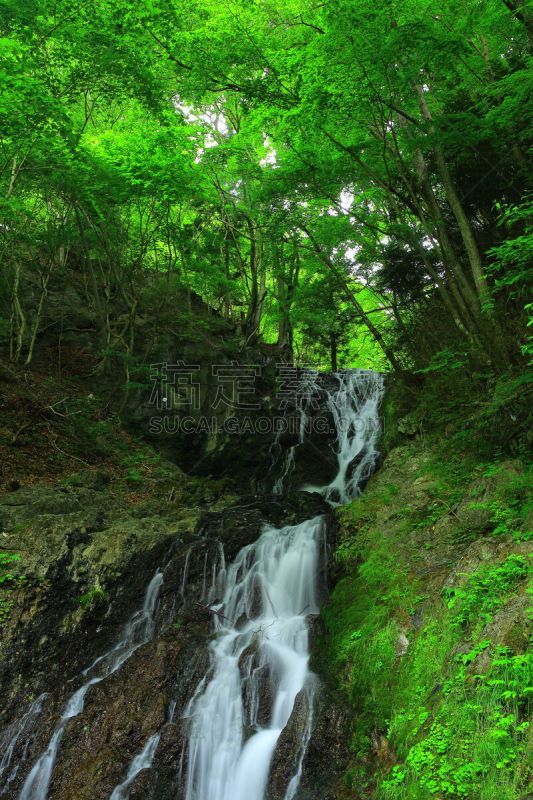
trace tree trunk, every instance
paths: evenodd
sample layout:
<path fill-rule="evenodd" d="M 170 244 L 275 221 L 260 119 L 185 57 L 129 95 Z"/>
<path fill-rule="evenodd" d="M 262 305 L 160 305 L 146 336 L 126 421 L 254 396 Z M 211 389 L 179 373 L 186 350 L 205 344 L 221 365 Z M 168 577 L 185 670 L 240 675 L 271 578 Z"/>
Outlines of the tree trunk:
<path fill-rule="evenodd" d="M 490 310 L 491 296 L 483 271 L 483 267 L 480 252 L 472 229 L 454 185 L 452 178 L 441 147 L 435 142 L 434 149 L 436 162 L 443 184 L 448 202 L 457 222 L 469 261 L 480 305 L 485 310 Z M 423 117 L 430 125 L 432 133 L 435 133 L 431 112 L 427 104 L 423 87 L 417 85 L 417 90 L 421 112 Z"/>
<path fill-rule="evenodd" d="M 278 346 L 281 350 L 285 351 L 289 360 L 293 360 L 293 327 L 291 319 L 291 310 L 299 272 L 299 256 L 296 242 L 293 242 L 293 252 L 287 268 L 283 262 L 283 245 L 274 247 L 274 272 L 277 276 L 277 291 L 279 307 Z"/>
<path fill-rule="evenodd" d="M 336 278 L 340 286 L 375 340 L 378 344 L 394 369 L 400 373 L 403 369 L 393 350 L 388 346 L 380 332 L 372 322 L 350 288 L 345 278 L 338 271 L 336 267 L 307 228 L 300 226 L 309 238 L 318 257 L 333 274 Z"/>
<path fill-rule="evenodd" d="M 35 344 L 39 330 L 45 303 L 48 292 L 47 288 L 52 270 L 52 262 L 50 265 L 46 273 L 41 273 L 41 292 L 37 309 L 35 316 L 29 345 L 27 355 L 25 361 L 25 365 L 29 365 L 32 361 Z"/>
<path fill-rule="evenodd" d="M 338 371 L 338 352 L 337 348 L 338 346 L 338 342 L 337 337 L 335 333 L 331 332 L 330 335 L 330 349 L 331 371 L 335 373 Z"/>
<path fill-rule="evenodd" d="M 258 241 L 252 220 L 248 216 L 246 219 L 250 242 L 249 266 L 250 270 L 250 297 L 249 306 L 246 324 L 246 335 L 248 340 L 257 337 L 260 327 L 262 316 L 263 305 L 266 294 L 266 273 L 262 266 L 262 260 L 261 243 Z"/>
<path fill-rule="evenodd" d="M 10 355 L 12 361 L 19 362 L 24 340 L 27 326 L 26 317 L 20 299 L 20 281 L 21 265 L 17 263 L 14 280 L 12 300 L 11 330 L 10 345 Z"/>

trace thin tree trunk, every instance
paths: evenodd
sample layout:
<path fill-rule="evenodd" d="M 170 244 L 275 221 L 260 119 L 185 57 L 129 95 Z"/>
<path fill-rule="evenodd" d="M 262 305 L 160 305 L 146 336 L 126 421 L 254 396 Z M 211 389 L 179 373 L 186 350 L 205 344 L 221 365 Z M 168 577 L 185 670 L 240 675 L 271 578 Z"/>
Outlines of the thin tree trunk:
<path fill-rule="evenodd" d="M 350 288 L 346 280 L 338 271 L 327 255 L 322 249 L 313 235 L 305 227 L 300 226 L 309 238 L 313 245 L 314 250 L 318 257 L 333 274 L 336 278 L 347 297 L 355 308 L 358 314 L 380 347 L 394 369 L 399 372 L 403 369 L 393 350 L 386 343 L 381 333 L 372 322 Z"/>
<path fill-rule="evenodd" d="M 483 271 L 481 255 L 472 229 L 454 185 L 452 178 L 441 147 L 436 142 L 434 148 L 435 158 L 445 191 L 448 202 L 457 222 L 469 261 L 480 304 L 484 310 L 489 310 L 491 302 L 491 295 Z M 423 117 L 430 125 L 432 133 L 435 133 L 432 116 L 427 104 L 423 87 L 417 85 L 417 90 L 421 112 Z"/>
<path fill-rule="evenodd" d="M 39 330 L 45 303 L 48 292 L 47 288 L 52 270 L 52 265 L 51 263 L 46 273 L 41 275 L 41 292 L 37 309 L 34 320 L 30 341 L 27 354 L 25 361 L 25 365 L 29 365 L 32 361 L 35 344 Z"/>
<path fill-rule="evenodd" d="M 279 307 L 278 346 L 281 350 L 285 350 L 290 361 L 292 361 L 293 353 L 293 328 L 291 318 L 291 311 L 299 270 L 299 259 L 297 245 L 293 241 L 293 252 L 287 269 L 285 266 L 283 256 L 283 244 L 274 246 L 274 272 L 277 276 L 277 291 Z"/>
<path fill-rule="evenodd" d="M 468 339 L 473 342 L 475 337 L 462 321 L 460 316 L 446 287 L 438 273 L 433 267 L 429 258 L 424 250 L 423 246 L 416 242 L 415 246 L 424 264 L 426 270 L 434 282 L 440 295 L 444 305 L 448 311 L 452 320 L 459 331 Z"/>
<path fill-rule="evenodd" d="M 27 326 L 26 317 L 20 299 L 20 277 L 21 269 L 20 262 L 16 264 L 13 290 L 12 305 L 10 355 L 12 361 L 19 362 Z M 13 342 L 16 335 L 16 346 Z"/>
<path fill-rule="evenodd" d="M 261 324 L 263 303 L 266 295 L 266 271 L 262 269 L 261 244 L 257 239 L 252 220 L 246 215 L 246 221 L 248 229 L 250 244 L 249 264 L 250 272 L 250 299 L 246 325 L 246 335 L 249 340 L 257 335 Z"/>
<path fill-rule="evenodd" d="M 429 179 L 426 163 L 420 150 L 417 154 L 417 161 L 420 184 L 426 207 L 433 223 L 442 254 L 444 263 L 448 265 L 450 271 L 457 280 L 456 286 L 449 285 L 464 315 L 476 321 L 481 310 L 479 300 L 464 271 L 449 235 L 447 225 Z M 424 215 L 421 211 L 421 220 L 424 221 Z"/>
<path fill-rule="evenodd" d="M 338 371 L 338 365 L 337 336 L 332 331 L 330 334 L 330 349 L 331 371 L 335 373 Z"/>

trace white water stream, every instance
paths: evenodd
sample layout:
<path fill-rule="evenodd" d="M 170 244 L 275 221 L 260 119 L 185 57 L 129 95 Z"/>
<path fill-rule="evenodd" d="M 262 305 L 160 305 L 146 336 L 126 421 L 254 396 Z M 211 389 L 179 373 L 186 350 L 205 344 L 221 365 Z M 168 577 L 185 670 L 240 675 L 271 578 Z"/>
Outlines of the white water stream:
<path fill-rule="evenodd" d="M 243 548 L 227 572 L 223 602 L 213 607 L 215 634 L 211 647 L 213 675 L 192 700 L 185 714 L 191 717 L 186 800 L 261 800 L 268 776 L 269 765 L 277 741 L 291 714 L 296 696 L 303 687 L 308 673 L 308 633 L 306 615 L 318 613 L 317 579 L 320 552 L 323 548 L 323 519 L 318 517 L 295 526 L 278 529 L 267 527 L 256 543 Z M 270 723 L 263 727 L 257 724 L 261 697 L 268 685 L 272 688 Z M 249 657 L 247 681 L 250 700 L 247 708 L 243 702 L 241 672 L 243 655 Z M 257 730 L 245 743 L 244 738 L 245 726 Z"/>
<path fill-rule="evenodd" d="M 134 614 L 125 627 L 122 636 L 115 646 L 95 661 L 82 674 L 90 677 L 68 700 L 47 747 L 30 771 L 19 796 L 19 800 L 46 800 L 58 749 L 68 720 L 78 715 L 83 711 L 86 695 L 90 687 L 99 683 L 119 669 L 141 645 L 147 642 L 153 637 L 155 625 L 154 618 L 163 577 L 161 572 L 157 570 L 146 591 L 143 608 Z"/>
<path fill-rule="evenodd" d="M 378 412 L 384 389 L 383 378 L 380 374 L 367 371 L 355 370 L 335 374 L 339 386 L 333 391 L 328 391 L 327 406 L 332 415 L 337 433 L 336 454 L 338 467 L 336 475 L 328 485 L 320 487 L 312 486 L 304 486 L 305 490 L 321 494 L 333 506 L 345 504 L 360 494 L 362 485 L 371 475 L 374 470 L 378 454 L 376 447 L 380 431 L 379 417 Z"/>
<path fill-rule="evenodd" d="M 49 695 L 45 692 L 32 702 L 24 715 L 9 726 L 2 738 L 0 744 L 2 751 L 2 757 L 0 761 L 0 796 L 4 796 L 18 773 L 21 763 L 25 760 L 33 729 L 37 719 L 42 712 L 44 704 Z M 11 768 L 11 763 L 19 740 L 26 740 L 20 760 Z"/>
<path fill-rule="evenodd" d="M 128 791 L 131 786 L 140 772 L 151 767 L 161 736 L 160 731 L 149 738 L 141 752 L 134 757 L 129 767 L 125 780 L 113 790 L 110 800 L 122 800 L 128 796 Z"/>

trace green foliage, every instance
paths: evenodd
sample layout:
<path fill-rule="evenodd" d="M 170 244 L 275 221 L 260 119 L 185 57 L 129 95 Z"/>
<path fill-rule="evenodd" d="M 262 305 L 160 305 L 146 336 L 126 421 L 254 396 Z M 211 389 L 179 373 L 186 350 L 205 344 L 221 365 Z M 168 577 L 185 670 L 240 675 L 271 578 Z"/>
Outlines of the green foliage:
<path fill-rule="evenodd" d="M 359 499 L 341 511 L 341 536 L 335 559 L 342 574 L 322 615 L 325 631 L 318 641 L 317 666 L 349 704 L 353 721 L 352 759 L 344 779 L 348 789 L 379 800 L 429 800 L 433 797 L 454 800 L 518 800 L 528 783 L 527 744 L 531 696 L 531 657 L 521 649 L 526 646 L 526 632 L 520 616 L 509 633 L 504 621 L 520 607 L 531 571 L 531 558 L 515 550 L 514 541 L 523 537 L 528 515 L 531 471 L 518 463 L 495 460 L 480 462 L 478 456 L 434 447 L 429 458 L 418 440 L 391 455 L 391 475 L 377 475 Z M 435 537 L 435 525 L 445 516 L 445 528 L 458 538 L 462 523 L 457 517 L 459 509 L 469 510 L 488 512 L 487 530 L 467 535 L 470 542 L 476 535 L 488 536 L 496 555 L 462 573 L 435 553 L 443 551 L 449 559 L 448 547 Z M 385 736 L 396 765 L 381 764 L 370 758 L 371 742 L 376 733 Z M 435 589 L 434 577 L 443 569 L 454 578 L 444 590 Z M 497 557 L 496 537 L 510 550 Z M 403 470 L 413 462 L 419 466 L 405 476 Z M 423 503 L 416 487 L 423 487 Z"/>
<path fill-rule="evenodd" d="M 524 556 L 512 554 L 501 564 L 488 566 L 481 568 L 469 577 L 465 585 L 459 588 L 447 589 L 445 593 L 448 608 L 455 611 L 452 617 L 452 624 L 457 625 L 469 624 L 474 618 L 479 626 L 489 620 L 495 610 L 501 606 L 509 589 L 531 574 L 531 560 Z"/>
<path fill-rule="evenodd" d="M 13 607 L 13 600 L 10 595 L 17 585 L 25 581 L 25 577 L 19 574 L 15 567 L 21 562 L 21 556 L 17 553 L 0 552 L 0 627 L 6 622 Z"/>
<path fill-rule="evenodd" d="M 146 480 L 163 479 L 171 476 L 172 472 L 160 462 L 162 462 L 160 454 L 151 449 L 139 444 L 138 448 L 128 453 L 121 458 L 119 462 L 124 470 L 124 476 L 127 483 L 135 484 L 140 483 Z"/>
<path fill-rule="evenodd" d="M 9 566 L 19 562 L 21 558 L 19 554 L 12 553 L 0 552 L 0 566 L 1 570 L 0 579 L 0 585 L 11 582 L 17 578 L 7 569 Z"/>
<path fill-rule="evenodd" d="M 94 585 L 90 586 L 84 594 L 80 597 L 79 602 L 82 607 L 86 609 L 91 609 L 99 605 L 106 603 L 109 599 L 109 594 L 97 581 Z"/>
<path fill-rule="evenodd" d="M 509 206 L 503 209 L 499 224 L 507 229 L 509 236 L 502 243 L 490 249 L 489 253 L 492 258 L 491 268 L 495 275 L 495 291 L 508 290 L 510 297 L 523 301 L 528 298 L 533 280 L 533 232 L 532 219 L 533 205 L 529 196 L 524 203 L 514 206 Z M 533 355 L 533 344 L 532 337 L 528 336 L 522 346 L 522 351 L 525 356 Z M 526 303 L 523 308 L 528 316 L 528 328 L 533 324 L 532 304 Z"/>
<path fill-rule="evenodd" d="M 495 800 L 499 797 L 514 800 L 522 777 L 516 769 L 518 759 L 523 758 L 526 750 L 529 724 L 528 711 L 532 691 L 533 661 L 530 655 L 514 655 L 505 647 L 497 648 L 491 667 L 486 674 L 471 677 L 465 669 L 491 642 L 484 641 L 479 643 L 471 652 L 455 659 L 460 667 L 452 669 L 453 678 L 447 682 L 445 699 L 428 728 L 422 726 L 420 739 L 408 750 L 403 764 L 393 767 L 389 777 L 382 781 L 378 795 L 384 799 L 441 796 L 453 798 L 468 798 L 481 797 Z M 422 710 L 418 721 L 424 723 L 430 715 Z"/>
<path fill-rule="evenodd" d="M 437 372 L 446 372 L 453 371 L 464 368 L 467 356 L 467 351 L 459 352 L 455 352 L 447 348 L 433 355 L 428 366 L 418 372 L 423 374 Z"/>
<path fill-rule="evenodd" d="M 497 367 L 528 354 L 525 307 L 531 240 L 527 178 L 527 112 L 530 87 L 528 15 L 515 15 L 501 3 L 477 3 L 472 9 L 452 0 L 435 15 L 428 0 L 399 3 L 339 2 L 334 8 L 304 0 L 214 3 L 210 0 L 189 2 L 105 0 L 73 11 L 67 1 L 29 0 L 23 4 L 6 0 L 0 10 L 2 168 L 0 245 L 4 256 L 0 309 L 13 360 L 31 362 L 42 331 L 79 330 L 79 306 L 87 306 L 98 361 L 88 371 L 116 376 L 126 391 L 140 389 L 138 334 L 188 327 L 187 319 L 178 319 L 176 298 L 184 298 L 193 317 L 199 295 L 213 313 L 194 332 L 199 342 L 210 336 L 220 318 L 233 327 L 237 340 L 262 338 L 301 363 L 459 372 L 462 364 Z"/>

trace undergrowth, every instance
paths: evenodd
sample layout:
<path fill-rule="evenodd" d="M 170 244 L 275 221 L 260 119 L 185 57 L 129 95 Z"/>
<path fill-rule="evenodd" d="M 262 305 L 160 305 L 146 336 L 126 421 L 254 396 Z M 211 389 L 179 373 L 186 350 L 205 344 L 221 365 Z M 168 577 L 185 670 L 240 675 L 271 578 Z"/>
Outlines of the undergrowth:
<path fill-rule="evenodd" d="M 17 567 L 21 559 L 20 554 L 16 553 L 0 552 L 0 627 L 5 623 L 13 607 L 13 591 L 17 585 L 24 581 L 25 577 L 19 573 Z"/>
<path fill-rule="evenodd" d="M 388 446 L 402 444 L 358 500 L 340 511 L 341 537 L 335 558 L 339 580 L 322 615 L 324 631 L 316 647 L 315 666 L 352 709 L 351 757 L 344 777 L 348 792 L 376 800 L 523 800 L 531 778 L 527 752 L 533 672 L 526 622 L 530 601 L 531 560 L 525 542 L 531 538 L 531 466 L 509 455 L 523 453 L 523 439 L 501 447 L 475 446 L 488 420 L 488 412 L 462 432 L 457 423 L 465 408 L 450 410 L 449 399 L 439 397 L 438 406 L 447 404 L 446 437 L 441 424 L 431 437 L 423 434 L 429 423 L 431 399 L 426 395 L 416 412 L 426 414 L 421 429 L 412 440 L 397 438 L 389 431 Z M 379 735 L 387 741 L 386 756 L 374 745 Z M 522 402 L 522 386 L 517 386 L 514 401 Z"/>

